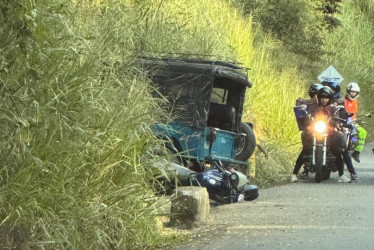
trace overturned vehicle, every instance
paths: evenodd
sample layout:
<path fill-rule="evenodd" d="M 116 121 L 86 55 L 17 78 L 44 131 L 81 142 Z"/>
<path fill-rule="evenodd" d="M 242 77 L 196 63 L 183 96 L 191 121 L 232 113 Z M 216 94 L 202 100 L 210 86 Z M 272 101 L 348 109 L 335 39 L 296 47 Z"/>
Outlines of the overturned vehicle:
<path fill-rule="evenodd" d="M 243 107 L 246 89 L 251 86 L 244 68 L 227 62 L 202 60 L 198 59 L 142 58 L 142 64 L 154 85 L 156 95 L 167 100 L 166 108 L 172 114 L 173 118 L 172 122 L 154 124 L 152 129 L 155 135 L 164 141 L 165 147 L 177 157 L 179 165 L 185 169 L 177 171 L 180 185 L 197 185 L 206 186 L 210 195 L 209 184 L 209 174 L 214 166 L 221 166 L 225 169 L 217 170 L 217 173 L 225 172 L 225 170 L 244 169 L 248 167 L 248 160 L 255 150 L 256 142 L 252 124 L 242 122 Z M 258 187 L 250 185 L 245 175 L 247 185 L 251 187 L 251 191 L 247 190 L 247 200 L 252 200 L 258 197 Z M 205 176 L 198 181 L 200 174 Z M 239 173 L 240 177 L 244 175 Z"/>

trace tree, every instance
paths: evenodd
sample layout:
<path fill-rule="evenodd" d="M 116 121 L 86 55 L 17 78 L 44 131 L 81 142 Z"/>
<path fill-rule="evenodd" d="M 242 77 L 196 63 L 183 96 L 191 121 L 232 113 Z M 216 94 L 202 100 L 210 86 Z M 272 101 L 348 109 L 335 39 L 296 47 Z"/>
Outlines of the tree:
<path fill-rule="evenodd" d="M 318 59 L 323 53 L 323 34 L 320 22 L 322 18 L 322 13 L 315 10 L 319 5 L 309 0 L 279 0 L 266 0 L 256 11 L 254 15 L 256 21 L 258 21 L 264 31 L 271 34 L 278 39 L 282 41 L 286 48 L 294 53 L 305 56 L 313 60 Z"/>
<path fill-rule="evenodd" d="M 335 16 L 338 14 L 342 14 L 339 9 L 340 9 L 343 0 L 324 0 L 321 2 L 321 6 L 316 9 L 322 12 L 324 16 L 323 23 L 326 28 L 328 31 L 332 32 L 334 28 L 335 28 L 341 24 L 341 21 Z"/>

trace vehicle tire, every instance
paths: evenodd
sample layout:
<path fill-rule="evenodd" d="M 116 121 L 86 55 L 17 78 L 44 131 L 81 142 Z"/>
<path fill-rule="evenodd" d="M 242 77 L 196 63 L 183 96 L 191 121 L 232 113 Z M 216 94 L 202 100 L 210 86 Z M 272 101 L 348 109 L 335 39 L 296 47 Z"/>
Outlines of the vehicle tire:
<path fill-rule="evenodd" d="M 315 174 L 315 181 L 316 183 L 320 183 L 322 179 L 322 162 L 323 154 L 322 147 L 318 146 L 317 146 L 315 155 L 316 159 Z"/>
<path fill-rule="evenodd" d="M 241 161 L 245 161 L 249 159 L 253 153 L 255 149 L 256 145 L 256 140 L 255 135 L 252 128 L 247 124 L 241 121 L 239 131 L 240 133 L 244 133 L 246 135 L 243 139 L 242 137 L 239 139 L 237 151 L 236 155 L 236 159 Z"/>

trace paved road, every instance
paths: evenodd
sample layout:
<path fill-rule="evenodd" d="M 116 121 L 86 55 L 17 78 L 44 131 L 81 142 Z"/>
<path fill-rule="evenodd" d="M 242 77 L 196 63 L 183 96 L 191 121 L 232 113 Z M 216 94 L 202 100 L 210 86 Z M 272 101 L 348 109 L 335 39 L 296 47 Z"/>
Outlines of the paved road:
<path fill-rule="evenodd" d="M 250 202 L 220 206 L 212 209 L 208 224 L 192 231 L 194 235 L 188 244 L 174 248 L 179 250 L 190 249 L 289 249 L 374 249 L 374 155 L 371 151 L 374 144 L 368 144 L 361 156 L 361 164 L 354 163 L 359 179 L 350 183 L 337 183 L 338 173 L 332 173 L 330 180 L 317 184 L 313 178 L 277 187 L 260 190 L 260 196 L 257 200 Z"/>

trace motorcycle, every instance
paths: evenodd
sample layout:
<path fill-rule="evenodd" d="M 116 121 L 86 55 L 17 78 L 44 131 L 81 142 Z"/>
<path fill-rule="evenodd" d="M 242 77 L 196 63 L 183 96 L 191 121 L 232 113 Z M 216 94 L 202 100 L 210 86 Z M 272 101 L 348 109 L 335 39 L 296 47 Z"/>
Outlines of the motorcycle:
<path fill-rule="evenodd" d="M 190 169 L 175 163 L 163 161 L 165 162 L 161 164 L 168 167 L 169 175 L 173 177 L 168 180 L 163 180 L 164 191 L 167 190 L 165 194 L 171 194 L 173 189 L 174 191 L 177 186 L 198 186 L 206 188 L 210 199 L 220 204 L 226 204 L 247 201 L 251 201 L 257 199 L 259 195 L 258 188 L 256 185 L 252 185 L 246 176 L 238 171 L 226 169 L 220 160 L 211 160 L 207 159 L 205 162 L 204 170 L 199 172 Z"/>
<path fill-rule="evenodd" d="M 358 132 L 357 125 L 360 126 L 367 123 L 360 118 L 363 117 L 371 118 L 371 113 L 367 113 L 360 116 L 359 116 L 355 119 L 349 119 L 349 120 L 344 127 L 344 132 L 346 145 L 347 150 L 351 153 L 354 151 L 358 144 Z"/>
<path fill-rule="evenodd" d="M 190 177 L 192 185 L 206 187 L 209 195 L 209 198 L 219 203 L 232 203 L 246 201 L 251 201 L 257 199 L 259 195 L 258 191 L 258 187 L 256 185 L 252 185 L 245 175 L 237 171 L 233 170 L 228 170 L 223 166 L 221 161 L 214 161 L 206 163 L 209 166 L 207 170 L 202 172 L 191 174 Z"/>
<path fill-rule="evenodd" d="M 330 145 L 328 143 L 328 133 L 329 123 L 331 119 L 335 119 L 342 124 L 346 121 L 345 120 L 337 117 L 334 113 L 333 117 L 327 119 L 325 116 L 318 116 L 314 117 L 306 111 L 306 105 L 294 107 L 294 109 L 298 125 L 300 130 L 310 133 L 313 139 L 312 143 L 312 147 L 311 154 L 304 156 L 304 165 L 307 172 L 315 173 L 315 182 L 319 183 L 323 180 L 329 180 L 331 172 L 335 172 L 338 170 L 335 162 L 336 158 L 330 149 Z M 336 113 L 345 108 L 343 107 L 338 107 Z"/>

